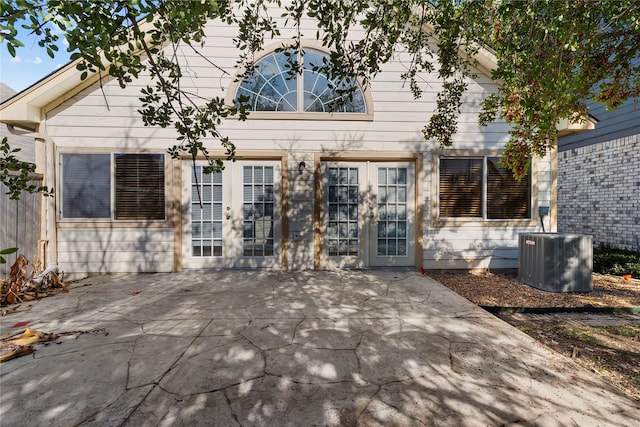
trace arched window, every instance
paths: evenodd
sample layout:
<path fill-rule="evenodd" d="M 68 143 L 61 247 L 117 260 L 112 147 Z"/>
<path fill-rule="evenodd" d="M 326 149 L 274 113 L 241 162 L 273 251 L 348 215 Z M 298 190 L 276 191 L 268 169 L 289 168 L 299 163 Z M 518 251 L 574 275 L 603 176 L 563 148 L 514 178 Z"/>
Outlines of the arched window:
<path fill-rule="evenodd" d="M 367 113 L 367 104 L 361 87 L 354 77 L 355 90 L 345 92 L 348 83 L 337 83 L 318 71 L 314 71 L 313 67 L 322 66 L 323 60 L 328 60 L 329 55 L 318 50 L 304 48 L 304 54 L 296 58 L 290 58 L 297 53 L 290 51 L 274 52 L 256 62 L 254 71 L 240 82 L 234 99 L 237 104 L 241 96 L 248 101 L 250 111 L 304 113 Z M 303 66 L 303 72 L 299 73 L 291 66 L 301 62 Z"/>

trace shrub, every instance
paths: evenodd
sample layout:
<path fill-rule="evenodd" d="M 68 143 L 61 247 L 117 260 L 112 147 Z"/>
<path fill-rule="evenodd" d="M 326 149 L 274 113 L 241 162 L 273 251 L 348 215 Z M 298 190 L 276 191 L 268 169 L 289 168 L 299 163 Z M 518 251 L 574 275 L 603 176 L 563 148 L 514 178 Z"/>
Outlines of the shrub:
<path fill-rule="evenodd" d="M 635 278 L 640 279 L 640 252 L 608 248 L 594 248 L 593 257 L 593 272 L 604 274 L 625 275 L 629 274 Z"/>

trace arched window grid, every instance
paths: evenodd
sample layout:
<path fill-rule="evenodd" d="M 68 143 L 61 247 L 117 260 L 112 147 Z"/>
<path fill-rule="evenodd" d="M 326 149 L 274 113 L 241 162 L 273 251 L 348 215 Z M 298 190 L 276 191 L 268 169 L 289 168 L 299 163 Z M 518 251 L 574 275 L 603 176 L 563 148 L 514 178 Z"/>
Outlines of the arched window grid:
<path fill-rule="evenodd" d="M 369 115 L 368 110 L 368 102 L 359 84 L 353 80 L 357 86 L 351 100 L 340 101 L 343 96 L 336 91 L 341 85 L 332 82 L 323 74 L 313 71 L 311 67 L 328 55 L 323 51 L 312 49 L 305 49 L 305 57 L 297 60 L 302 61 L 304 68 L 302 74 L 290 76 L 290 71 L 282 65 L 287 59 L 283 52 L 273 52 L 265 56 L 257 62 L 253 74 L 249 77 L 241 80 L 235 91 L 234 103 L 242 94 L 249 97 L 251 110 L 255 112 L 267 113 L 268 112 L 302 114 L 320 114 L 335 113 L 346 116 L 352 115 L 364 118 Z M 331 106 L 340 100 L 339 108 L 333 110 Z"/>

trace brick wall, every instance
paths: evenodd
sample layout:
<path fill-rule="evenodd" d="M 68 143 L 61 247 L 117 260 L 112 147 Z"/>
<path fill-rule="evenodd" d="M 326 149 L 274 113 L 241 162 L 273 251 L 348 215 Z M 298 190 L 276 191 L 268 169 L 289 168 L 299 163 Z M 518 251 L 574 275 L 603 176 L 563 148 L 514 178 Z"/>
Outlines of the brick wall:
<path fill-rule="evenodd" d="M 640 134 L 564 151 L 558 154 L 558 231 L 592 235 L 594 246 L 604 245 L 622 249 L 640 250 Z"/>

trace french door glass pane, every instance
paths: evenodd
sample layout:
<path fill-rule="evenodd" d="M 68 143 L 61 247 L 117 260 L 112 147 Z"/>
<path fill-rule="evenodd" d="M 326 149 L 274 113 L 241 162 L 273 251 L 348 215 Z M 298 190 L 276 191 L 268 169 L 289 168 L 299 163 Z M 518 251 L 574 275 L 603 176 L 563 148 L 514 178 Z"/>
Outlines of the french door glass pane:
<path fill-rule="evenodd" d="M 274 166 L 243 166 L 243 223 L 242 227 L 243 243 L 243 257 L 265 257 L 274 256 Z"/>
<path fill-rule="evenodd" d="M 407 242 L 408 224 L 406 220 L 407 204 L 407 168 L 378 167 L 377 206 L 377 248 L 376 252 L 378 256 L 407 256 Z"/>
<path fill-rule="evenodd" d="M 202 166 L 196 166 L 192 171 L 192 190 L 191 223 L 192 257 L 221 257 L 223 253 L 222 240 L 223 202 L 222 197 L 222 173 L 204 174 Z"/>
<path fill-rule="evenodd" d="M 352 167 L 329 167 L 328 172 L 328 205 L 329 219 L 327 231 L 328 246 L 328 256 L 358 256 L 359 250 L 359 226 L 358 222 L 360 201 L 358 168 Z"/>

